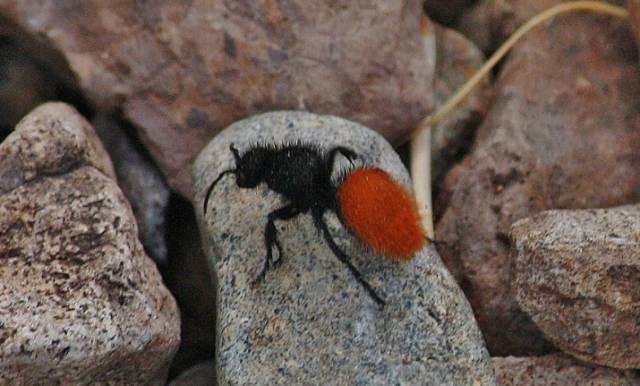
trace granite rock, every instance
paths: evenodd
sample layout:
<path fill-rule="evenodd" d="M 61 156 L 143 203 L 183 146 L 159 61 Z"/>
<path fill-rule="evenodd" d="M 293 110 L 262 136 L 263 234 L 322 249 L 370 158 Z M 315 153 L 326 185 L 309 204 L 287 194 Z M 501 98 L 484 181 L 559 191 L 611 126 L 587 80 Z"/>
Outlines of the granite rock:
<path fill-rule="evenodd" d="M 431 103 L 430 86 L 433 72 L 421 43 L 422 0 L 395 1 L 378 0 L 361 3 L 346 0 L 322 2 L 304 0 L 187 2 L 121 1 L 98 0 L 71 3 L 52 0 L 0 0 L 0 15 L 21 28 L 24 36 L 36 37 L 65 59 L 83 91 L 95 105 L 104 110 L 121 109 L 126 119 L 136 126 L 142 140 L 167 178 L 169 185 L 187 197 L 191 195 L 190 167 L 195 156 L 218 131 L 237 120 L 259 112 L 277 109 L 300 109 L 343 116 L 368 125 L 392 140 L 401 139 L 429 110 Z"/>
<path fill-rule="evenodd" d="M 542 331 L 557 347 L 583 361 L 618 368 L 640 368 L 640 326 L 637 322 L 640 318 L 640 206 L 625 206 L 607 209 L 571 210 L 555 210 L 542 212 L 532 217 L 520 220 L 512 226 L 512 263 L 515 280 L 514 285 L 518 302 Z"/>
<path fill-rule="evenodd" d="M 233 175 L 222 178 L 211 194 L 207 215 L 203 217 L 202 207 L 206 189 L 222 171 L 234 167 L 234 159 L 229 149 L 230 143 L 243 152 L 258 143 L 277 144 L 301 141 L 316 146 L 321 152 L 337 145 L 348 146 L 361 156 L 354 164 L 376 165 L 391 173 L 399 183 L 409 189 L 409 178 L 397 155 L 382 137 L 360 125 L 340 118 L 300 112 L 272 112 L 234 123 L 213 140 L 198 157 L 194 166 L 195 202 L 204 240 L 214 277 L 217 301 L 217 334 L 216 367 L 218 384 L 357 384 L 384 385 L 400 383 L 413 384 L 494 384 L 491 363 L 467 301 L 432 247 L 424 247 L 409 264 L 392 263 L 371 252 L 346 231 L 334 214 L 324 214 L 332 235 L 364 277 L 386 299 L 387 305 L 381 309 L 334 255 L 316 229 L 309 214 L 300 215 L 288 221 L 276 221 L 276 227 L 283 250 L 282 263 L 268 271 L 265 278 L 254 289 L 250 284 L 261 269 L 265 255 L 264 229 L 268 213 L 283 205 L 283 198 L 262 184 L 252 189 L 238 189 Z M 336 160 L 336 175 L 350 163 L 340 155 Z"/>
<path fill-rule="evenodd" d="M 544 354 L 551 348 L 537 328 L 519 307 L 513 296 L 508 254 L 510 248 L 509 233 L 512 222 L 546 209 L 600 207 L 623 205 L 640 200 L 640 115 L 640 68 L 637 62 L 637 52 L 627 24 L 609 17 L 578 14 L 556 18 L 531 32 L 514 48 L 502 66 L 494 87 L 494 102 L 478 131 L 470 153 L 448 173 L 436 206 L 445 210 L 436 228 L 436 238 L 445 242 L 439 252 L 469 298 L 492 355 L 513 355 L 524 356 Z"/>
<path fill-rule="evenodd" d="M 59 103 L 49 103 L 39 107 L 25 117 L 0 146 L 0 343 L 0 384 L 23 385 L 70 384 L 164 384 L 168 366 L 179 342 L 178 310 L 172 297 L 164 287 L 155 265 L 143 252 L 130 206 L 116 185 L 110 160 L 90 125 L 69 106 Z"/>

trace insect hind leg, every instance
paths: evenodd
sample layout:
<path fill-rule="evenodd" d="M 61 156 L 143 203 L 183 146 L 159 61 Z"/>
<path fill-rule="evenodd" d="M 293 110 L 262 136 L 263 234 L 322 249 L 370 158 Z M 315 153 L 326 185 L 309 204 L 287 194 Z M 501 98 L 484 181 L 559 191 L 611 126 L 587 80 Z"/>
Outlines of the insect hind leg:
<path fill-rule="evenodd" d="M 282 248 L 277 236 L 277 230 L 275 226 L 275 220 L 288 220 L 300 214 L 301 210 L 293 204 L 290 204 L 273 211 L 268 215 L 268 220 L 265 229 L 265 244 L 267 251 L 267 253 L 261 270 L 257 277 L 253 280 L 252 284 L 255 285 L 264 279 L 266 272 L 270 266 L 274 265 L 282 261 Z M 278 251 L 278 261 L 273 261 L 273 252 L 274 246 Z"/>
<path fill-rule="evenodd" d="M 346 265 L 355 279 L 359 282 L 369 295 L 379 306 L 384 307 L 385 302 L 375 291 L 365 279 L 355 266 L 351 262 L 349 256 L 340 249 L 333 239 L 326 223 L 323 218 L 323 212 L 314 212 L 313 216 L 315 224 L 319 228 L 333 253 L 342 263 Z"/>

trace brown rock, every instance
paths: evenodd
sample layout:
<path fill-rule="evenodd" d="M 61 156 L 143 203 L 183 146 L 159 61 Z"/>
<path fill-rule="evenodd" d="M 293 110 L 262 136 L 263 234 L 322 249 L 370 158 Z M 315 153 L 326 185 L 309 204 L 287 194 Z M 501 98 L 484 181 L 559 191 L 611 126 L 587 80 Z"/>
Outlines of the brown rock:
<path fill-rule="evenodd" d="M 432 180 L 439 182 L 451 165 L 459 159 L 470 143 L 475 129 L 485 114 L 489 104 L 491 88 L 487 78 L 475 90 L 469 97 L 458 106 L 454 112 L 432 129 L 431 146 L 433 176 Z M 436 26 L 435 30 L 436 42 L 436 70 L 434 80 L 435 105 L 439 106 L 445 103 L 475 72 L 484 62 L 483 53 L 461 34 L 452 29 Z"/>
<path fill-rule="evenodd" d="M 640 0 L 627 0 L 627 4 L 630 15 L 630 21 L 637 45 L 640 50 Z"/>
<path fill-rule="evenodd" d="M 492 30 L 495 42 L 498 43 L 505 40 L 519 27 L 532 17 L 549 8 L 562 2 L 562 0 L 539 0 L 535 1 L 525 0 L 492 0 L 493 5 L 492 10 L 492 21 L 493 26 Z"/>
<path fill-rule="evenodd" d="M 383 0 L 363 4 L 345 0 L 333 2 L 286 1 L 282 0 L 253 2 L 230 0 L 211 2 L 144 2 L 125 0 L 114 6 L 112 1 L 69 2 L 30 0 L 20 1 L 0 0 L 0 13 L 18 24 L 29 34 L 40 35 L 64 55 L 85 93 L 100 107 L 121 107 L 125 115 L 140 131 L 140 135 L 173 188 L 190 197 L 190 163 L 213 135 L 232 122 L 257 112 L 278 109 L 303 109 L 347 117 L 374 128 L 391 140 L 402 138 L 427 112 L 431 103 L 430 88 L 433 67 L 425 65 L 427 58 L 420 39 L 422 1 L 391 2 Z"/>
<path fill-rule="evenodd" d="M 0 384 L 23 385 L 50 384 L 164 384 L 168 366 L 179 342 L 178 312 L 174 300 L 164 287 L 153 262 L 144 255 L 131 209 L 115 183 L 111 164 L 90 125 L 66 104 L 52 103 L 39 107 L 22 120 L 15 130 L 0 146 L 0 307 Z"/>
<path fill-rule="evenodd" d="M 536 327 L 519 308 L 512 296 L 508 254 L 510 225 L 515 221 L 548 208 L 606 207 L 631 202 L 640 197 L 640 122 L 640 75 L 635 48 L 626 23 L 606 17 L 579 14 L 560 17 L 533 32 L 518 44 L 505 63 L 496 85 L 495 103 L 480 129 L 473 150 L 466 159 L 447 176 L 441 202 L 449 203 L 436 231 L 436 238 L 446 241 L 439 250 L 469 297 L 490 350 L 495 355 L 527 355 L 543 353 L 548 347 Z"/>
<path fill-rule="evenodd" d="M 539 357 L 493 357 L 493 362 L 498 386 L 548 386 L 552 385 L 573 386 L 632 386 L 640 384 L 640 374 L 636 371 L 623 371 L 580 363 L 574 359 L 562 354 L 552 354 Z"/>
<path fill-rule="evenodd" d="M 450 24 L 456 21 L 458 17 L 467 7 L 473 3 L 473 0 L 424 0 L 424 8 L 428 15 L 438 22 L 445 24 Z"/>
<path fill-rule="evenodd" d="M 616 368 L 640 368 L 640 326 L 637 322 L 640 318 L 640 206 L 625 206 L 609 209 L 546 211 L 517 222 L 512 226 L 514 285 L 518 302 L 536 324 L 553 343 L 564 351 L 584 361 Z"/>
<path fill-rule="evenodd" d="M 528 0 L 488 0 L 493 3 L 492 10 L 492 15 L 493 35 L 496 44 L 505 40 L 520 26 L 536 15 L 560 3 L 569 2 L 569 0 L 538 0 L 534 1 Z M 620 6 L 624 6 L 628 0 L 602 0 L 604 2 Z M 587 11 L 578 11 L 574 14 L 590 17 L 596 14 Z"/>
<path fill-rule="evenodd" d="M 456 25 L 456 29 L 466 36 L 470 40 L 483 52 L 488 55 L 492 50 L 494 45 L 493 38 L 494 12 L 496 0 L 479 0 L 461 14 Z"/>

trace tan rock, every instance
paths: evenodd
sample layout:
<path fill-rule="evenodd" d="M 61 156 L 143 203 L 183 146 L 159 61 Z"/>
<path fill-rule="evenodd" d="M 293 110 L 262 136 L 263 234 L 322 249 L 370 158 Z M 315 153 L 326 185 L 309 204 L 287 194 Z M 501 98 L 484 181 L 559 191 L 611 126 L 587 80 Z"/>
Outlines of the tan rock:
<path fill-rule="evenodd" d="M 128 0 L 117 2 L 102 0 L 76 3 L 0 0 L 0 15 L 9 18 L 30 35 L 36 35 L 60 52 L 68 62 L 82 89 L 100 107 L 122 108 L 125 115 L 140 131 L 140 135 L 173 188 L 190 197 L 190 163 L 212 136 L 232 122 L 257 112 L 279 109 L 299 109 L 342 116 L 365 124 L 384 134 L 389 140 L 399 140 L 426 114 L 431 104 L 430 86 L 433 72 L 420 39 L 422 4 L 420 0 L 397 2 L 381 0 L 365 4 L 344 0 L 336 2 L 284 1 L 239 2 L 235 0 L 183 2 L 143 2 Z"/>
<path fill-rule="evenodd" d="M 579 14 L 560 17 L 533 31 L 510 53 L 496 82 L 494 104 L 480 128 L 471 153 L 447 175 L 440 201 L 446 204 L 445 212 L 437 225 L 436 238 L 446 241 L 438 250 L 470 299 L 492 355 L 528 355 L 544 353 L 548 346 L 536 327 L 519 308 L 512 295 L 508 255 L 510 226 L 515 221 L 548 208 L 605 207 L 629 203 L 640 198 L 640 157 L 637 149 L 640 142 L 640 112 L 637 101 L 640 97 L 640 70 L 633 41 L 625 22 L 609 18 Z"/>
<path fill-rule="evenodd" d="M 517 222 L 512 227 L 513 248 L 512 253 L 512 264 L 515 277 L 514 285 L 518 302 L 542 331 L 557 347 L 583 361 L 618 368 L 640 368 L 640 326 L 637 322 L 640 318 L 640 206 L 624 206 L 610 209 L 546 211 Z"/>
<path fill-rule="evenodd" d="M 39 107 L 22 120 L 15 130 L 0 146 L 0 321 L 0 384 L 23 385 L 46 384 L 164 384 L 168 365 L 180 340 L 178 311 L 173 298 L 163 286 L 160 276 L 152 261 L 145 255 L 138 239 L 135 221 L 129 205 L 115 183 L 111 163 L 90 125 L 71 108 L 57 102 Z"/>

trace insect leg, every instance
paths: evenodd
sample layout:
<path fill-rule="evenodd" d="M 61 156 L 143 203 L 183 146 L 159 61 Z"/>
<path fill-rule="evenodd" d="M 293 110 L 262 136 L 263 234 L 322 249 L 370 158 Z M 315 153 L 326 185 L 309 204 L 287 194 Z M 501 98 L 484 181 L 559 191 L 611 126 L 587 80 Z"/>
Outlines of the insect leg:
<path fill-rule="evenodd" d="M 350 257 L 343 252 L 334 241 L 327 226 L 322 217 L 322 213 L 314 213 L 313 216 L 316 224 L 321 230 L 327 243 L 334 254 L 340 261 L 346 265 L 354 277 L 364 288 L 375 302 L 382 307 L 385 305 L 385 301 L 376 293 L 367 281 L 363 278 L 361 273 L 357 269 L 350 261 Z"/>
<path fill-rule="evenodd" d="M 273 246 L 277 248 L 279 256 L 278 260 L 275 263 L 282 261 L 282 249 L 280 243 L 277 238 L 277 230 L 274 224 L 275 220 L 287 220 L 292 218 L 301 213 L 301 210 L 293 204 L 289 204 L 270 213 L 269 212 L 267 224 L 265 228 L 265 244 L 267 251 L 267 253 L 262 270 L 253 282 L 254 285 L 263 279 L 269 266 L 273 264 Z"/>

